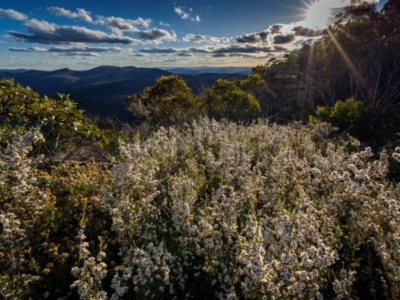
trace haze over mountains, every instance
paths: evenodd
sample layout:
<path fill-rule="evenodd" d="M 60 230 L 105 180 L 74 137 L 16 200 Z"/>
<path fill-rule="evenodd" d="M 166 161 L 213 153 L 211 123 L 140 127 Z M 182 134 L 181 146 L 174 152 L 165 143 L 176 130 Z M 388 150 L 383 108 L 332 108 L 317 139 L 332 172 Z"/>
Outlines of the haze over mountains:
<path fill-rule="evenodd" d="M 225 76 L 238 79 L 251 72 L 251 68 L 210 68 L 206 67 L 196 68 L 181 68 L 165 70 L 153 68 L 122 67 L 108 66 L 101 66 L 85 71 L 77 71 L 66 68 L 53 71 L 29 70 L 22 69 L 14 70 L 0 70 L 0 79 L 5 78 L 14 78 L 15 81 L 25 86 L 28 86 L 41 95 L 46 95 L 50 97 L 56 98 L 58 93 L 70 94 L 70 98 L 77 102 L 79 108 L 84 110 L 90 115 L 98 115 L 104 117 L 116 118 L 122 121 L 132 121 L 133 115 L 125 109 L 125 101 L 127 96 L 141 92 L 145 87 L 154 85 L 157 78 L 164 75 L 179 74 L 184 79 L 196 95 L 211 87 L 218 78 Z"/>

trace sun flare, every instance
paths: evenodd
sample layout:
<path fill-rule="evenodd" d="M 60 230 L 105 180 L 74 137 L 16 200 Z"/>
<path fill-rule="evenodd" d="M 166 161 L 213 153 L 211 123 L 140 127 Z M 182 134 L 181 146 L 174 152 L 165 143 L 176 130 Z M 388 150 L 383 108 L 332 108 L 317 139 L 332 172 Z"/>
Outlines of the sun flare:
<path fill-rule="evenodd" d="M 323 29 L 329 26 L 331 22 L 334 15 L 332 8 L 332 2 L 328 0 L 317 0 L 307 5 L 306 14 L 305 12 L 306 18 L 304 21 L 306 27 L 311 28 Z"/>

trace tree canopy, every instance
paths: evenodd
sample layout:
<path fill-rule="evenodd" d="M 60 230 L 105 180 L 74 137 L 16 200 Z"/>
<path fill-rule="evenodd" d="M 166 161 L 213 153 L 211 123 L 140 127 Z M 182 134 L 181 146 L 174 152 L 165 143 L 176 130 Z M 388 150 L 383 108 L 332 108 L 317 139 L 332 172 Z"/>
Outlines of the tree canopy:
<path fill-rule="evenodd" d="M 127 98 L 127 107 L 143 122 L 147 122 L 152 126 L 159 126 L 178 125 L 193 119 L 197 118 L 203 114 L 203 107 L 201 102 L 193 95 L 192 91 L 187 85 L 185 81 L 180 77 L 176 75 L 163 76 L 156 80 L 154 86 L 145 88 L 141 93 L 131 96 Z"/>

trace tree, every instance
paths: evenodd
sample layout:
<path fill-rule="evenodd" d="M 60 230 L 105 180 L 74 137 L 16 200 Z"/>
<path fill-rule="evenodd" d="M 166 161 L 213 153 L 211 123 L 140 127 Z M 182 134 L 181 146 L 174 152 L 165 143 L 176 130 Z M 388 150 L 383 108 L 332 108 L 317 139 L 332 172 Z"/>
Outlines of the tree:
<path fill-rule="evenodd" d="M 211 89 L 208 89 L 205 100 L 208 112 L 210 116 L 218 119 L 225 118 L 236 120 L 245 120 L 251 118 L 261 112 L 260 105 L 256 98 L 251 94 L 244 91 L 239 87 L 240 83 L 223 77 L 218 79 Z M 253 78 L 254 80 L 242 83 L 245 85 L 254 86 L 251 82 L 260 83 L 260 79 L 258 75 Z"/>
<path fill-rule="evenodd" d="M 342 130 L 349 130 L 355 127 L 360 127 L 362 121 L 365 114 L 365 107 L 363 101 L 357 101 L 353 98 L 349 98 L 344 101 L 338 100 L 333 107 L 318 106 L 316 112 L 316 117 L 310 115 L 309 119 L 311 123 L 326 122 L 330 122 L 334 126 L 338 127 Z M 352 134 L 354 131 L 352 129 Z"/>
<path fill-rule="evenodd" d="M 203 106 L 199 99 L 193 96 L 192 90 L 188 87 L 185 81 L 180 77 L 176 75 L 161 76 L 152 87 L 146 87 L 141 93 L 127 97 L 127 107 L 138 117 L 141 122 L 147 123 L 150 127 L 154 127 L 175 125 L 179 125 L 202 116 L 204 112 Z"/>
<path fill-rule="evenodd" d="M 11 138 L 12 132 L 17 132 L 22 133 L 30 127 L 36 127 L 41 129 L 45 136 L 46 142 L 37 149 L 41 153 L 46 154 L 46 157 L 52 161 L 56 152 L 64 154 L 64 160 L 75 153 L 84 146 L 98 141 L 102 147 L 110 142 L 104 131 L 99 129 L 96 125 L 85 117 L 82 110 L 77 109 L 77 104 L 66 95 L 59 94 L 60 100 L 51 99 L 46 96 L 42 97 L 28 87 L 24 87 L 10 79 L 2 79 L 0 83 L 0 148 L 4 147 L 10 142 Z"/>

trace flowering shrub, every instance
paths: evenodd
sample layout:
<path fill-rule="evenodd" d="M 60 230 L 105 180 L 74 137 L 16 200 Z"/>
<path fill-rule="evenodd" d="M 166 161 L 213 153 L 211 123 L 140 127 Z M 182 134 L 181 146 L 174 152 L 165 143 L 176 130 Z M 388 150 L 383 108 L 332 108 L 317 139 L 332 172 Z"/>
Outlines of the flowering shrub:
<path fill-rule="evenodd" d="M 33 228 L 40 218 L 44 196 L 33 184 L 38 180 L 29 174 L 35 162 L 27 157 L 28 152 L 32 149 L 31 144 L 39 141 L 43 139 L 42 135 L 35 129 L 22 135 L 13 137 L 10 145 L 0 155 L 0 222 L 1 226 L 0 239 L 0 269 L 3 270 L 0 275 L 0 295 L 6 299 L 18 299 L 30 292 L 33 284 L 40 280 L 40 277 L 24 272 L 29 268 L 30 262 L 28 258 L 29 254 Z"/>
<path fill-rule="evenodd" d="M 196 298 L 213 299 L 293 299 L 352 298 L 355 294 L 353 283 L 361 281 L 357 277 L 363 269 L 359 266 L 360 255 L 357 251 L 362 245 L 373 244 L 375 257 L 381 264 L 386 297 L 399 298 L 399 231 L 398 226 L 400 207 L 398 201 L 399 189 L 385 181 L 388 165 L 388 156 L 383 152 L 379 161 L 373 161 L 370 148 L 358 153 L 347 154 L 343 145 L 330 143 L 327 138 L 332 131 L 325 123 L 315 127 L 289 126 L 271 126 L 262 122 L 245 127 L 231 123 L 219 123 L 206 119 L 180 132 L 174 129 L 161 129 L 143 143 L 122 144 L 121 150 L 125 162 L 115 165 L 116 179 L 113 193 L 102 197 L 103 210 L 110 212 L 113 220 L 112 229 L 118 236 L 122 263 L 114 277 L 112 287 L 115 291 L 111 299 L 183 299 Z"/>
<path fill-rule="evenodd" d="M 32 143 L 41 142 L 42 135 L 35 129 L 13 137 L 11 142 L 0 154 L 0 299 L 15 299 L 144 299 L 351 299 L 357 297 L 364 299 L 400 298 L 399 199 L 400 187 L 386 178 L 390 161 L 400 160 L 400 148 L 390 153 L 382 152 L 378 161 L 370 148 L 350 153 L 347 143 L 332 140 L 332 128 L 326 124 L 307 126 L 295 124 L 288 126 L 270 125 L 263 121 L 247 126 L 204 119 L 181 130 L 161 128 L 149 138 L 121 144 L 121 159 L 112 170 L 93 161 L 86 164 L 61 164 L 50 168 L 40 164 L 42 158 L 29 156 Z"/>
<path fill-rule="evenodd" d="M 91 251 L 97 251 L 97 236 L 102 235 L 107 236 L 104 232 L 110 225 L 110 218 L 99 210 L 100 192 L 110 187 L 113 180 L 112 172 L 93 161 L 85 165 L 67 164 L 45 168 L 41 164 L 43 156 L 31 157 L 32 144 L 43 142 L 43 137 L 39 131 L 33 129 L 20 135 L 13 132 L 11 142 L 0 154 L 0 299 L 44 299 L 42 298 L 59 299 L 75 296 L 69 287 L 75 280 L 71 273 L 71 268 L 79 265 L 83 251 L 88 246 L 75 238 L 83 220 L 87 222 L 86 229 Z"/>

